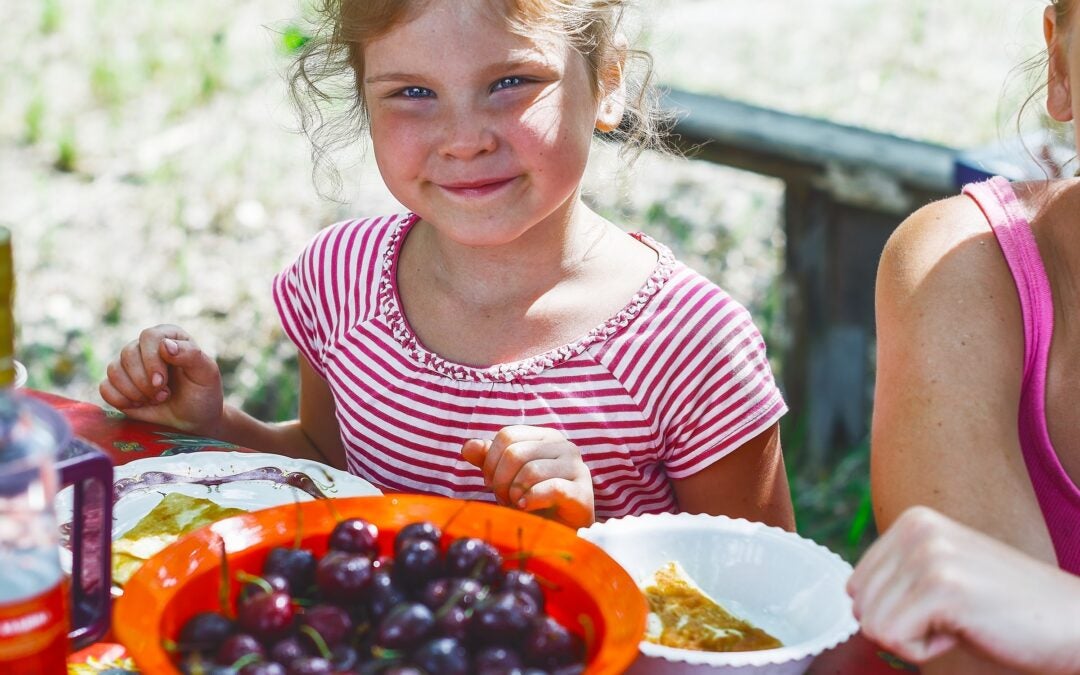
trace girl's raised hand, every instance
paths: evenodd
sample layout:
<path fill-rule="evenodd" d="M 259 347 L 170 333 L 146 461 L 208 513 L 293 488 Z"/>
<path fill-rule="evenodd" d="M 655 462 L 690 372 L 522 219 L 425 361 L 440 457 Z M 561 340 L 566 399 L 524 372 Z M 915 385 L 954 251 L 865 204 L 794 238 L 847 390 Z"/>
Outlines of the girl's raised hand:
<path fill-rule="evenodd" d="M 865 635 L 904 659 L 921 664 L 934 659 L 961 643 L 1002 666 L 1046 674 L 1080 673 L 1080 579 L 925 507 L 914 507 L 906 510 L 861 559 L 848 583 L 856 616 Z"/>
<path fill-rule="evenodd" d="M 555 430 L 541 427 L 518 425 L 501 428 L 492 441 L 470 440 L 462 446 L 462 455 L 469 462 L 482 470 L 486 482 L 500 504 L 513 506 L 529 512 L 547 510 L 555 520 L 574 528 L 586 526 L 594 522 L 594 499 L 591 474 L 577 447 Z"/>
<path fill-rule="evenodd" d="M 200 435 L 215 436 L 223 415 L 223 394 L 220 372 L 217 365 L 191 338 L 183 329 L 172 325 L 159 325 L 143 330 L 137 339 L 125 345 L 120 354 L 107 368 L 107 378 L 99 386 L 99 393 L 105 401 L 134 419 L 163 424 Z"/>

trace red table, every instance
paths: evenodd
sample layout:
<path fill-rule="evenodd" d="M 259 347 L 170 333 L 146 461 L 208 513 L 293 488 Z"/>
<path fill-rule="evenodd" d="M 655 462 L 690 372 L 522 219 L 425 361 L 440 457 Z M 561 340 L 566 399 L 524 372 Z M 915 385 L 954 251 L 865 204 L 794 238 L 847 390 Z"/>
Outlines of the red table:
<path fill-rule="evenodd" d="M 91 442 L 108 454 L 116 465 L 147 457 L 177 454 L 205 450 L 247 450 L 236 445 L 184 434 L 171 428 L 133 420 L 95 405 L 27 389 L 28 394 L 54 407 L 64 415 L 76 436 Z M 894 675 L 905 672 L 918 672 L 916 668 L 897 659 L 861 636 L 857 635 L 842 645 L 819 656 L 808 671 L 812 675 Z M 111 666 L 121 672 L 132 666 L 122 646 L 104 641 L 73 654 L 69 662 L 70 675 L 99 672 Z"/>

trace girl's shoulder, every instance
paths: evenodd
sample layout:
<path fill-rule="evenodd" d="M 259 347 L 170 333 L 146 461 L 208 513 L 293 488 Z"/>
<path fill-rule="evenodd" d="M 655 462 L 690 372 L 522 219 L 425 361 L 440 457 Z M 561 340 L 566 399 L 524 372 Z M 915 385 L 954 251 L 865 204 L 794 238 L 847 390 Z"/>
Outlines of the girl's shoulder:
<path fill-rule="evenodd" d="M 640 331 L 645 334 L 654 333 L 678 344 L 685 350 L 715 353 L 748 349 L 756 350 L 763 346 L 760 330 L 751 313 L 744 304 L 713 280 L 677 259 L 671 258 L 666 280 L 650 301 L 642 314 Z"/>
<path fill-rule="evenodd" d="M 416 218 L 412 213 L 400 213 L 398 214 L 371 216 L 341 220 L 326 226 L 314 235 L 305 247 L 305 252 L 309 254 L 314 253 L 324 254 L 333 251 L 335 246 L 346 245 L 359 245 L 366 249 L 385 247 L 397 233 Z"/>

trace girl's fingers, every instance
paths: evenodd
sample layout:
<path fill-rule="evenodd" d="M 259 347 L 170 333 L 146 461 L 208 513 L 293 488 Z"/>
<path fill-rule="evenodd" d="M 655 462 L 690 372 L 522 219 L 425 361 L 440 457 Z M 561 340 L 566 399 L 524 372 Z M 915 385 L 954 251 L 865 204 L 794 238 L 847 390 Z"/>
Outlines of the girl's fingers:
<path fill-rule="evenodd" d="M 479 439 L 470 439 L 463 444 L 461 452 L 464 459 L 472 465 L 478 468 L 483 469 L 485 459 L 492 442 Z"/>
<path fill-rule="evenodd" d="M 502 504 L 513 504 L 516 500 L 515 495 L 519 496 L 533 484 L 545 478 L 558 477 L 573 477 L 572 461 L 568 456 L 566 444 L 535 441 L 518 441 L 503 450 L 493 473 L 490 478 L 490 485 Z"/>
<path fill-rule="evenodd" d="M 496 468 L 501 461 L 506 451 L 516 445 L 524 442 L 550 440 L 550 431 L 544 428 L 521 425 L 515 425 L 502 428 L 497 432 L 488 449 L 482 469 L 486 478 L 490 479 L 496 472 Z M 556 435 L 556 439 L 562 437 Z"/>
<path fill-rule="evenodd" d="M 571 527 L 582 527 L 591 524 L 593 520 L 593 503 L 591 490 L 586 490 L 576 481 L 563 478 L 549 478 L 533 485 L 521 496 L 519 508 L 528 512 L 551 511 L 559 521 Z"/>
<path fill-rule="evenodd" d="M 106 380 L 99 384 L 99 393 L 104 401 L 108 404 L 121 411 L 143 406 L 141 402 L 133 400 L 122 393 L 114 386 L 110 380 Z"/>
<path fill-rule="evenodd" d="M 183 376 L 198 386 L 215 386 L 220 378 L 220 373 L 215 361 L 208 355 L 193 341 L 184 339 L 165 338 L 158 344 L 158 353 L 161 359 L 171 365 L 183 369 Z"/>
<path fill-rule="evenodd" d="M 160 339 L 151 340 L 141 339 L 138 343 L 139 356 L 145 382 L 140 382 L 140 388 L 150 396 L 155 395 L 168 381 L 168 366 L 159 355 Z"/>
<path fill-rule="evenodd" d="M 112 405 L 118 407 L 131 407 L 135 404 L 149 403 L 153 400 L 151 396 L 147 396 L 132 379 L 127 368 L 118 362 L 114 361 L 107 366 L 107 380 L 102 384 L 108 384 L 110 393 L 113 397 L 123 401 L 126 405 L 120 406 L 112 401 L 107 401 Z"/>
<path fill-rule="evenodd" d="M 525 495 L 538 485 L 549 480 L 561 479 L 570 482 L 574 480 L 576 476 L 565 460 L 555 457 L 533 459 L 522 465 L 514 475 L 507 478 L 505 482 L 507 490 L 507 503 L 520 508 L 525 508 Z"/>
<path fill-rule="evenodd" d="M 141 392 L 141 396 L 148 400 L 153 400 L 158 387 L 151 384 L 151 377 L 146 368 L 140 343 L 132 342 L 122 349 L 119 358 L 119 365 L 129 382 Z M 120 384 L 119 388 L 131 398 L 131 393 L 127 392 L 124 386 L 127 382 L 121 383 L 117 380 L 113 381 Z"/>

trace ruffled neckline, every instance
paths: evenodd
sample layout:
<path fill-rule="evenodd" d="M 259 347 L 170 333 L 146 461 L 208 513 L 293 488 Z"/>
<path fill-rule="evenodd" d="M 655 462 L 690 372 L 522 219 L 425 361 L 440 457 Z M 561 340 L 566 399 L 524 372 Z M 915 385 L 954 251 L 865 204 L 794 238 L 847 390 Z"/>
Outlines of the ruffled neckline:
<path fill-rule="evenodd" d="M 593 345 L 608 339 L 626 327 L 637 316 L 664 285 L 673 272 L 675 260 L 669 248 L 641 232 L 630 234 L 657 252 L 658 260 L 649 277 L 625 306 L 614 315 L 575 341 L 520 360 L 483 367 L 474 367 L 450 361 L 427 349 L 416 336 L 403 313 L 397 285 L 397 269 L 402 245 L 409 230 L 420 219 L 416 214 L 408 213 L 399 217 L 394 225 L 383 252 L 378 292 L 380 313 L 388 324 L 395 340 L 400 344 L 407 356 L 426 369 L 453 380 L 480 382 L 508 382 L 533 376 L 567 361 Z"/>

